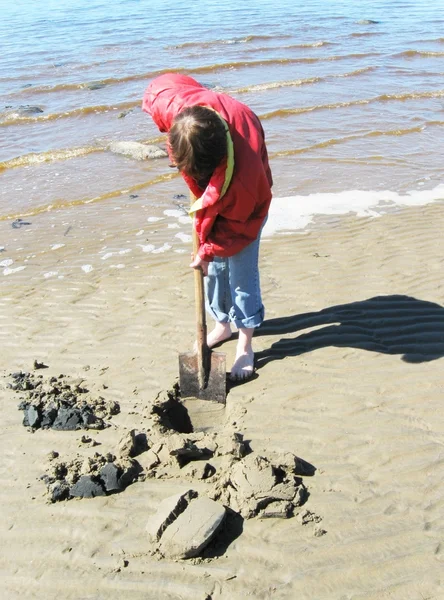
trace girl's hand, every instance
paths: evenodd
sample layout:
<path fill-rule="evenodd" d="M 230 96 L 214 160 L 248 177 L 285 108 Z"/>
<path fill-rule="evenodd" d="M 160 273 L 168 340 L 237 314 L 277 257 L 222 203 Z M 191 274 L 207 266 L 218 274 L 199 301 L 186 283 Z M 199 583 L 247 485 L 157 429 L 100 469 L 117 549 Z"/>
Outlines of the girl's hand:
<path fill-rule="evenodd" d="M 202 271 L 204 276 L 208 276 L 208 261 L 205 261 L 201 259 L 199 255 L 197 255 L 193 260 L 190 265 L 191 268 L 198 269 L 200 268 Z"/>

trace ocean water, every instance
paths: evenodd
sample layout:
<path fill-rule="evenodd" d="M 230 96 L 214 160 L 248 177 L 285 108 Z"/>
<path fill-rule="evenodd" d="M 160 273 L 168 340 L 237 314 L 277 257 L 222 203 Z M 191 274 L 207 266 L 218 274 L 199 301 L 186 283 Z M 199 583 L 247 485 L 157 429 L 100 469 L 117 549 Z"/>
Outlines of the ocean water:
<path fill-rule="evenodd" d="M 97 269 L 133 267 L 136 253 L 154 258 L 168 252 L 189 252 L 190 224 L 185 214 L 186 188 L 164 159 L 139 162 L 109 152 L 108 145 L 115 140 L 162 144 L 166 141 L 139 107 L 145 87 L 154 76 L 169 71 L 186 72 L 212 89 L 226 92 L 251 106 L 263 121 L 275 182 L 272 215 L 265 233 L 286 230 L 304 231 L 308 225 L 315 226 L 319 215 L 348 213 L 375 216 L 407 206 L 443 200 L 444 151 L 444 4 L 443 0 L 326 1 L 255 0 L 237 1 L 123 0 L 107 3 L 102 0 L 48 1 L 22 0 L 16 3 L 0 1 L 0 139 L 0 274 L 26 273 L 26 277 L 67 277 L 75 267 L 85 275 Z"/>

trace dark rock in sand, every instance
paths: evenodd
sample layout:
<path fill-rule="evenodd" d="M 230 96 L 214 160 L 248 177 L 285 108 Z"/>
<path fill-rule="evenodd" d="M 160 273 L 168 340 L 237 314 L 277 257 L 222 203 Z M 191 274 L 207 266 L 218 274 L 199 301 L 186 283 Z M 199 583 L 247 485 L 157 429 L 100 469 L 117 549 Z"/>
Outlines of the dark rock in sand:
<path fill-rule="evenodd" d="M 58 430 L 75 430 L 82 427 L 83 423 L 82 415 L 80 409 L 70 408 L 60 408 L 58 411 L 57 416 L 52 425 L 52 428 Z"/>
<path fill-rule="evenodd" d="M 85 87 L 90 90 L 96 90 L 104 88 L 106 85 L 106 83 L 102 82 L 93 82 L 85 84 Z"/>
<path fill-rule="evenodd" d="M 87 475 L 83 475 L 69 490 L 69 494 L 73 497 L 92 498 L 98 496 L 105 496 L 106 492 L 100 483 L 96 482 L 91 476 Z"/>
<path fill-rule="evenodd" d="M 11 104 L 5 107 L 5 111 L 2 111 L 1 115 L 2 114 L 12 119 L 13 118 L 43 113 L 44 112 L 42 108 L 38 106 L 34 105 L 20 105 L 14 108 Z"/>
<path fill-rule="evenodd" d="M 57 481 L 49 487 L 50 498 L 52 503 L 64 500 L 69 498 L 70 492 L 69 486 L 66 481 Z"/>
<path fill-rule="evenodd" d="M 45 369 L 49 367 L 42 362 L 37 361 L 39 360 L 34 360 L 33 366 L 35 370 L 41 369 Z"/>
<path fill-rule="evenodd" d="M 122 486 L 119 479 L 121 471 L 118 468 L 114 463 L 110 462 L 105 465 L 100 471 L 100 478 L 102 481 L 107 492 L 120 491 L 122 490 Z"/>
<path fill-rule="evenodd" d="M 29 405 L 24 409 L 24 414 L 23 425 L 35 428 L 39 427 L 41 417 L 39 412 L 37 408 L 33 405 Z"/>
<path fill-rule="evenodd" d="M 30 222 L 24 221 L 24 220 L 20 218 L 15 220 L 14 220 L 12 224 L 12 228 L 17 229 L 18 229 L 24 226 L 32 225 L 32 223 Z"/>
<path fill-rule="evenodd" d="M 133 109 L 129 109 L 129 110 L 122 111 L 122 112 L 118 114 L 118 118 L 124 118 L 128 115 L 133 112 Z"/>
<path fill-rule="evenodd" d="M 14 381 L 11 385 L 11 388 L 17 391 L 24 391 L 31 390 L 35 387 L 33 382 L 30 378 L 30 373 L 26 372 L 19 371 L 12 374 L 11 376 Z"/>
<path fill-rule="evenodd" d="M 51 427 L 57 416 L 58 412 L 57 407 L 53 404 L 48 404 L 43 411 L 42 415 L 42 419 L 40 425 L 43 428 L 47 428 Z"/>

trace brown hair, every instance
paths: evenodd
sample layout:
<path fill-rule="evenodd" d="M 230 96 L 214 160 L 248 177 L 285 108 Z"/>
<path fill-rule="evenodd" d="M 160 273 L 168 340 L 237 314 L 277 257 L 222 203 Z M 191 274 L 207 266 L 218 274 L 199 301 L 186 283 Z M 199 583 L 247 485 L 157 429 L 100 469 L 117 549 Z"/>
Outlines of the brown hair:
<path fill-rule="evenodd" d="M 223 122 L 216 112 L 203 106 L 196 105 L 184 109 L 176 116 L 169 133 L 168 140 L 172 157 L 177 168 L 196 180 L 200 187 L 206 187 L 215 169 L 227 155 L 227 145 L 226 132 Z"/>

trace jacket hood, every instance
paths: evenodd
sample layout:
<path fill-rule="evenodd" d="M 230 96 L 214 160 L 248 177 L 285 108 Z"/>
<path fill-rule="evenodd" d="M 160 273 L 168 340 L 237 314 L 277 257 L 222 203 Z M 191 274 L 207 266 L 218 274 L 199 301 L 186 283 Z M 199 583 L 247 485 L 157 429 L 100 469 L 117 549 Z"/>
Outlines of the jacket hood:
<path fill-rule="evenodd" d="M 190 105 L 189 99 L 196 92 L 201 92 L 204 87 L 190 76 L 174 73 L 167 73 L 154 79 L 148 86 L 145 92 L 142 103 L 142 110 L 150 115 L 160 132 L 164 133 L 170 130 L 174 117 L 185 107 Z M 181 89 L 181 95 L 177 94 L 177 89 Z"/>

